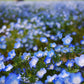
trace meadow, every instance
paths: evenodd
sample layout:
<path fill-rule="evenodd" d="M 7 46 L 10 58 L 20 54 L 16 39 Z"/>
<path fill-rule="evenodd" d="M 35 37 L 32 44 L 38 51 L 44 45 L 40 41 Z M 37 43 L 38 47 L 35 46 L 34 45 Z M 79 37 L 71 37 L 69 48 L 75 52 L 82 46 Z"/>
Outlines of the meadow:
<path fill-rule="evenodd" d="M 84 84 L 84 1 L 69 1 L 68 3 L 65 1 L 60 1 L 58 2 L 46 2 L 48 3 L 42 2 L 35 2 L 31 3 L 27 2 L 11 2 L 3 3 L 5 2 L 0 3 L 0 84 Z"/>

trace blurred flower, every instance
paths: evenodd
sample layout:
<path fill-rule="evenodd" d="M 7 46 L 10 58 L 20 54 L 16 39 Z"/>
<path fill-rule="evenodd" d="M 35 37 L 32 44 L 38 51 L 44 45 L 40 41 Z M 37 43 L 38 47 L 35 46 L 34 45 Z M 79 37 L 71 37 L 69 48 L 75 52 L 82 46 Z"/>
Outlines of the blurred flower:
<path fill-rule="evenodd" d="M 73 38 L 68 35 L 66 37 L 62 39 L 64 45 L 69 45 L 73 39 Z"/>
<path fill-rule="evenodd" d="M 45 68 L 41 68 L 37 73 L 36 76 L 39 76 L 37 77 L 41 78 L 45 75 L 43 74 L 47 74 L 45 73 L 47 72 Z"/>
<path fill-rule="evenodd" d="M 21 44 L 19 40 L 18 42 L 14 44 L 14 48 L 16 49 L 21 47 Z"/>
<path fill-rule="evenodd" d="M 40 37 L 40 41 L 43 43 L 47 43 L 48 41 L 46 37 Z"/>
<path fill-rule="evenodd" d="M 36 67 L 36 65 L 39 60 L 37 57 L 33 56 L 29 63 L 30 67 L 33 68 L 31 67 Z"/>
<path fill-rule="evenodd" d="M 13 51 L 12 49 L 9 53 L 8 51 L 8 55 L 7 60 L 12 60 L 16 55 L 14 48 Z"/>
<path fill-rule="evenodd" d="M 24 52 L 22 56 L 21 55 L 22 60 L 29 60 L 29 59 L 31 55 L 32 54 L 28 53 Z"/>
<path fill-rule="evenodd" d="M 2 61 L 0 61 L 0 71 L 2 71 L 5 67 L 4 62 Z"/>
<path fill-rule="evenodd" d="M 71 76 L 70 81 L 71 79 L 72 84 L 81 84 L 81 83 L 83 80 L 83 78 L 80 72 L 76 73 L 73 73 L 69 76 Z"/>
<path fill-rule="evenodd" d="M 80 55 L 80 57 L 76 57 L 75 59 L 75 63 L 81 67 L 83 67 L 84 65 L 84 54 Z"/>
<path fill-rule="evenodd" d="M 6 79 L 5 84 L 19 84 L 20 82 L 18 78 L 17 80 L 17 75 L 13 73 L 10 73 Z"/>
<path fill-rule="evenodd" d="M 10 64 L 9 64 L 6 66 L 5 67 L 4 71 L 9 71 L 14 67 Z"/>

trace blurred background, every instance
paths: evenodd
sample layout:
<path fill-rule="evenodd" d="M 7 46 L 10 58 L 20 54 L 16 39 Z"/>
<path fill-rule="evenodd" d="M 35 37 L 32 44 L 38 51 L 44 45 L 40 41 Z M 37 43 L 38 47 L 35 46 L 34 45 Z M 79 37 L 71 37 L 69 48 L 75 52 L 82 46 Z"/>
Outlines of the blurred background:
<path fill-rule="evenodd" d="M 0 0 L 1 1 L 84 1 L 84 0 Z"/>

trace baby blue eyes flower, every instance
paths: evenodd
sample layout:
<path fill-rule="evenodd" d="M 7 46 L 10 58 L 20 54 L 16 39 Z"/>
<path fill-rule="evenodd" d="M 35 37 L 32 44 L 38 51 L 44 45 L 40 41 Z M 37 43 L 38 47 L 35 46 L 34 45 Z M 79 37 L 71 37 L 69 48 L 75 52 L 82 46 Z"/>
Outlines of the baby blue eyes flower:
<path fill-rule="evenodd" d="M 84 44 L 84 40 L 81 40 L 80 42 L 83 46 Z"/>
<path fill-rule="evenodd" d="M 2 76 L 0 79 L 0 84 L 5 84 L 5 76 Z"/>
<path fill-rule="evenodd" d="M 56 47 L 56 43 L 51 43 L 50 46 L 51 47 L 53 48 Z"/>
<path fill-rule="evenodd" d="M 14 44 L 14 48 L 16 49 L 21 47 L 21 44 L 19 40 L 18 42 Z"/>
<path fill-rule="evenodd" d="M 61 51 L 61 47 L 59 46 L 58 45 L 55 49 L 56 52 L 60 52 Z"/>
<path fill-rule="evenodd" d="M 33 84 L 43 84 L 42 81 L 37 81 Z"/>
<path fill-rule="evenodd" d="M 29 59 L 31 55 L 32 54 L 28 53 L 24 52 L 22 56 L 21 55 L 22 60 L 29 60 Z"/>
<path fill-rule="evenodd" d="M 64 45 L 68 45 L 72 42 L 73 38 L 71 37 L 69 36 L 71 35 L 66 35 L 68 36 L 64 36 L 66 37 L 62 39 Z"/>
<path fill-rule="evenodd" d="M 22 43 L 26 43 L 27 42 L 27 38 L 23 38 L 22 41 Z"/>
<path fill-rule="evenodd" d="M 81 67 L 83 67 L 84 65 L 84 54 L 80 55 L 80 57 L 76 57 L 75 59 L 75 63 Z"/>
<path fill-rule="evenodd" d="M 63 81 L 63 79 L 59 78 L 55 79 L 53 81 L 54 84 L 64 84 Z"/>
<path fill-rule="evenodd" d="M 8 55 L 7 60 L 9 60 L 13 59 L 16 55 L 14 48 L 12 51 L 8 52 Z"/>
<path fill-rule="evenodd" d="M 17 79 L 17 75 L 13 73 L 10 73 L 8 77 L 7 76 L 5 84 L 19 84 L 21 82 L 19 81 L 21 80 Z"/>
<path fill-rule="evenodd" d="M 37 45 L 36 47 L 35 45 L 33 48 L 34 51 L 37 51 L 38 49 Z"/>
<path fill-rule="evenodd" d="M 35 56 L 39 58 L 43 57 L 44 55 L 45 54 L 41 51 L 37 51 L 39 52 L 34 53 L 34 57 Z"/>
<path fill-rule="evenodd" d="M 10 64 L 9 64 L 6 66 L 5 67 L 4 71 L 9 71 L 14 67 Z"/>
<path fill-rule="evenodd" d="M 44 61 L 46 65 L 47 64 L 51 62 L 51 57 L 46 57 Z"/>
<path fill-rule="evenodd" d="M 4 62 L 2 61 L 0 61 L 0 71 L 2 71 L 5 67 Z"/>
<path fill-rule="evenodd" d="M 47 66 L 49 67 L 46 69 L 50 70 L 54 70 L 54 65 L 52 64 Z"/>
<path fill-rule="evenodd" d="M 36 76 L 39 76 L 37 77 L 41 78 L 45 75 L 43 74 L 47 74 L 45 73 L 47 72 L 45 68 L 41 68 L 37 73 Z"/>
<path fill-rule="evenodd" d="M 4 60 L 4 55 L 0 55 L 0 61 Z"/>
<path fill-rule="evenodd" d="M 0 48 L 2 49 L 6 49 L 7 45 L 5 43 L 1 43 L 3 44 L 0 44 Z"/>
<path fill-rule="evenodd" d="M 61 70 L 63 71 L 58 75 L 60 79 L 61 78 L 65 78 L 70 76 L 70 73 L 65 70 Z"/>
<path fill-rule="evenodd" d="M 58 73 L 59 72 L 63 69 L 61 67 L 57 67 L 56 65 L 55 69 Z"/>
<path fill-rule="evenodd" d="M 46 78 L 45 83 L 52 82 L 56 77 L 57 79 L 57 75 L 55 74 L 52 76 L 47 76 L 47 80 Z"/>
<path fill-rule="evenodd" d="M 83 80 L 83 78 L 80 72 L 76 73 L 72 73 L 70 76 L 70 79 L 72 83 L 73 84 L 81 84 L 81 83 Z"/>
<path fill-rule="evenodd" d="M 69 47 L 69 52 L 73 52 L 75 48 L 75 46 L 71 44 Z"/>
<path fill-rule="evenodd" d="M 65 47 L 62 49 L 61 50 L 62 53 L 65 53 L 69 52 L 69 48 Z"/>
<path fill-rule="evenodd" d="M 53 35 L 51 35 L 50 38 L 52 40 L 56 40 L 56 37 Z"/>
<path fill-rule="evenodd" d="M 57 36 L 60 40 L 62 38 L 62 34 L 59 30 L 57 33 Z"/>
<path fill-rule="evenodd" d="M 57 28 L 60 28 L 61 26 L 61 24 L 57 22 L 56 23 Z"/>
<path fill-rule="evenodd" d="M 64 64 L 68 67 L 72 67 L 74 64 L 75 63 L 71 60 L 69 60 Z"/>
<path fill-rule="evenodd" d="M 64 77 L 64 84 L 72 84 L 70 80 L 70 77 L 66 77 L 65 79 Z"/>
<path fill-rule="evenodd" d="M 54 56 L 55 53 L 53 49 L 52 49 L 48 52 L 47 56 L 50 57 Z"/>
<path fill-rule="evenodd" d="M 6 41 L 5 40 L 5 38 L 7 37 L 3 36 L 1 37 L 0 38 L 0 42 Z"/>
<path fill-rule="evenodd" d="M 62 63 L 62 61 L 58 61 L 60 62 L 56 62 L 55 65 L 56 66 L 60 66 Z"/>
<path fill-rule="evenodd" d="M 29 63 L 30 67 L 33 68 L 31 67 L 36 67 L 36 65 L 39 60 L 37 57 L 33 56 Z"/>
<path fill-rule="evenodd" d="M 72 35 L 76 35 L 77 33 L 76 32 L 72 32 Z"/>
<path fill-rule="evenodd" d="M 84 45 L 84 37 L 83 35 L 83 40 L 80 41 L 81 44 Z"/>
<path fill-rule="evenodd" d="M 45 37 L 40 37 L 40 41 L 43 43 L 47 43 L 48 41 L 49 40 Z"/>

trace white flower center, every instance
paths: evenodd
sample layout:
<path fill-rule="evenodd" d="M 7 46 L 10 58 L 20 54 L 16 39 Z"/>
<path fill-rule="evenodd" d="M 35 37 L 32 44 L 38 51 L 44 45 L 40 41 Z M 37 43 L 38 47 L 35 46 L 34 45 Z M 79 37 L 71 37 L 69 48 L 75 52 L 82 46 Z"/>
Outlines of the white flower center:
<path fill-rule="evenodd" d="M 70 39 L 66 39 L 65 41 L 66 43 L 70 43 Z"/>
<path fill-rule="evenodd" d="M 75 77 L 74 79 L 73 77 L 73 83 L 76 84 L 80 84 L 81 80 L 79 77 Z"/>

